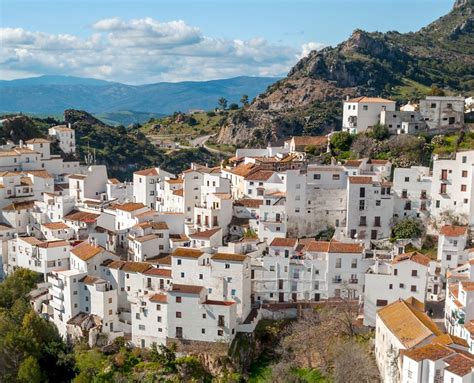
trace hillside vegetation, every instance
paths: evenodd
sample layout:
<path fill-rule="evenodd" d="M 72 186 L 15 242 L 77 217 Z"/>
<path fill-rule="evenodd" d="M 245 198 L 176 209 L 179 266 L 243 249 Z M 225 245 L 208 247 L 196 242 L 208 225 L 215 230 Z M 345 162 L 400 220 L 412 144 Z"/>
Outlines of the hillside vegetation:
<path fill-rule="evenodd" d="M 401 102 L 418 99 L 432 92 L 432 88 L 438 88 L 449 94 L 472 94 L 474 89 L 474 29 L 473 0 L 458 0 L 450 13 L 418 31 L 413 33 L 354 31 L 350 38 L 335 47 L 329 47 L 311 53 L 296 64 L 285 78 L 272 85 L 247 108 L 229 117 L 218 138 L 219 142 L 249 146 L 257 144 L 264 145 L 269 141 L 276 141 L 289 135 L 306 134 L 310 135 L 323 134 L 340 127 L 342 100 L 347 96 L 353 97 L 361 95 L 391 97 Z"/>

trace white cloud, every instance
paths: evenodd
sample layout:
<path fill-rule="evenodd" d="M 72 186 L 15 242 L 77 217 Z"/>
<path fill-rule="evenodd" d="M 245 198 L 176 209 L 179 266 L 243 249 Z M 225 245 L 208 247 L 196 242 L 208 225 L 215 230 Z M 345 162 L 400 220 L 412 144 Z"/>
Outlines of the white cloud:
<path fill-rule="evenodd" d="M 308 54 L 310 50 L 321 48 L 321 44 L 311 42 L 303 45 L 300 50 L 294 47 L 270 43 L 262 38 L 239 40 L 222 39 L 204 36 L 199 28 L 188 25 L 182 20 L 162 22 L 150 18 L 136 19 L 125 21 L 118 18 L 101 19 L 93 24 L 91 35 L 86 38 L 65 34 L 51 34 L 30 31 L 20 28 L 0 28 L 0 73 L 7 73 L 9 77 L 22 72 L 26 76 L 35 73 L 87 76 L 131 83 L 146 83 L 160 81 L 203 80 L 243 75 L 282 76 L 294 65 L 298 57 Z"/>
<path fill-rule="evenodd" d="M 325 45 L 321 43 L 315 42 L 309 42 L 304 44 L 303 43 L 300 55 L 299 54 L 298 58 L 302 58 L 308 56 L 311 51 L 315 50 L 319 50 L 325 47 Z"/>

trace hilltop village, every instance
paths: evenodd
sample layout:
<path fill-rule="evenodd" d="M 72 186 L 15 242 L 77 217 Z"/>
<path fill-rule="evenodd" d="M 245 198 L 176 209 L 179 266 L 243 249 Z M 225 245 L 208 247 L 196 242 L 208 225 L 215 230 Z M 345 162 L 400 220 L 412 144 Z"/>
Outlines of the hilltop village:
<path fill-rule="evenodd" d="M 6 278 L 22 267 L 41 274 L 42 280 L 28 298 L 36 313 L 56 325 L 61 336 L 70 343 L 84 341 L 91 346 L 106 346 L 121 337 L 138 349 L 175 343 L 183 354 L 198 346 L 223 345 L 229 348 L 239 334 L 252 334 L 261 320 L 296 318 L 315 307 L 348 303 L 357 307 L 357 331 L 373 333 L 373 353 L 383 382 L 425 382 L 466 383 L 474 381 L 474 249 L 471 244 L 474 221 L 474 150 L 460 150 L 448 156 L 434 154 L 428 166 L 397 167 L 387 159 L 365 158 L 342 160 L 334 159 L 326 165 L 307 152 L 329 153 L 334 133 L 324 136 L 294 136 L 275 146 L 236 149 L 235 155 L 216 167 L 193 163 L 179 175 L 157 167 L 134 171 L 132 183 L 108 177 L 107 166 L 67 159 L 77 151 L 74 127 L 62 125 L 49 128 L 49 137 L 7 143 L 0 148 L 0 252 L 3 266 L 0 275 Z M 384 127 L 390 135 L 431 134 L 466 131 L 464 116 L 469 101 L 461 97 L 433 96 L 420 101 L 419 105 L 406 104 L 398 110 L 394 101 L 370 97 L 349 98 L 343 102 L 342 130 L 355 135 Z M 62 154 L 52 154 L 52 145 L 58 146 Z"/>

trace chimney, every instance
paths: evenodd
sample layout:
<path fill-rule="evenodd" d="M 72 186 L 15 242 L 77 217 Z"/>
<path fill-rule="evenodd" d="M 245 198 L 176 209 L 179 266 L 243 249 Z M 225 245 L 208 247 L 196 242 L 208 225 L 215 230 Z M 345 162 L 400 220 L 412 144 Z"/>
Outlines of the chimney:
<path fill-rule="evenodd" d="M 71 123 L 68 123 L 68 128 L 71 129 Z"/>
<path fill-rule="evenodd" d="M 349 95 L 346 95 L 346 101 L 349 101 L 350 97 L 349 99 Z"/>
<path fill-rule="evenodd" d="M 22 148 L 23 148 L 24 145 L 23 140 L 20 140 L 19 143 L 19 147 Z"/>

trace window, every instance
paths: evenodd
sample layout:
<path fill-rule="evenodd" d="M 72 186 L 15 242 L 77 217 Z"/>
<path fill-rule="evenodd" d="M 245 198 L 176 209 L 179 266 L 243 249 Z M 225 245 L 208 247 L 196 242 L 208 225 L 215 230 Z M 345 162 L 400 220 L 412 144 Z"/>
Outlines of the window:
<path fill-rule="evenodd" d="M 389 284 L 389 289 L 392 290 L 393 288 L 393 284 Z"/>
<path fill-rule="evenodd" d="M 438 200 L 436 200 L 436 208 L 440 208 L 440 201 Z"/>
<path fill-rule="evenodd" d="M 436 103 L 431 103 L 430 108 L 433 108 L 431 109 L 436 108 Z"/>
<path fill-rule="evenodd" d="M 176 318 L 182 318 L 182 316 L 181 312 L 176 312 Z"/>
<path fill-rule="evenodd" d="M 185 273 L 183 272 L 180 273 L 182 279 L 183 278 L 185 277 Z"/>
<path fill-rule="evenodd" d="M 463 156 L 462 159 L 462 163 L 467 163 L 467 156 Z"/>
<path fill-rule="evenodd" d="M 359 194 L 360 198 L 365 198 L 365 187 L 361 187 L 359 190 Z"/>
<path fill-rule="evenodd" d="M 161 323 L 162 321 L 162 317 L 160 316 L 157 317 L 157 322 Z"/>
<path fill-rule="evenodd" d="M 397 276 L 398 274 L 398 270 L 396 269 L 394 269 L 394 275 Z"/>
<path fill-rule="evenodd" d="M 203 319 L 206 319 L 207 316 L 206 313 L 203 313 L 202 316 Z"/>
<path fill-rule="evenodd" d="M 203 278 L 203 274 L 199 274 L 199 279 L 202 280 Z"/>
<path fill-rule="evenodd" d="M 462 173 L 462 177 L 464 178 L 468 177 L 468 172 L 465 170 L 463 170 Z"/>
<path fill-rule="evenodd" d="M 136 319 L 140 320 L 138 319 L 140 319 L 140 314 L 138 313 L 136 313 Z"/>
<path fill-rule="evenodd" d="M 400 283 L 399 286 L 402 290 L 404 287 L 405 287 L 403 283 Z"/>
<path fill-rule="evenodd" d="M 333 180 L 340 180 L 340 175 L 338 174 L 333 174 L 332 177 Z"/>
<path fill-rule="evenodd" d="M 108 303 L 111 304 L 112 302 L 112 298 L 108 298 Z"/>
<path fill-rule="evenodd" d="M 380 227 L 381 225 L 381 218 L 380 216 L 376 216 L 374 219 L 374 226 L 376 227 Z"/>
<path fill-rule="evenodd" d="M 376 200 L 376 206 L 381 206 L 381 200 Z"/>
<path fill-rule="evenodd" d="M 183 336 L 183 334 L 182 327 L 176 327 L 176 338 L 182 338 Z"/>
<path fill-rule="evenodd" d="M 313 176 L 314 180 L 320 180 L 321 178 L 321 174 L 314 174 Z"/>
<path fill-rule="evenodd" d="M 411 285 L 411 292 L 416 292 L 417 291 L 416 286 L 417 285 Z"/>
<path fill-rule="evenodd" d="M 217 331 L 218 335 L 219 336 L 223 336 L 223 330 L 219 330 Z"/>
<path fill-rule="evenodd" d="M 446 194 L 447 192 L 447 184 L 441 184 L 440 190 L 440 194 Z"/>
<path fill-rule="evenodd" d="M 203 334 L 205 334 L 205 330 L 203 327 L 201 330 L 202 335 Z"/>
<path fill-rule="evenodd" d="M 405 177 L 404 180 L 406 182 L 410 182 L 410 178 L 409 177 Z"/>
<path fill-rule="evenodd" d="M 337 268 L 341 268 L 342 266 L 342 258 L 336 258 L 336 263 L 335 267 Z"/>
<path fill-rule="evenodd" d="M 366 226 L 366 216 L 361 216 L 360 219 L 359 226 Z"/>
<path fill-rule="evenodd" d="M 449 262 L 452 258 L 451 254 L 447 254 L 446 257 L 446 258 Z"/>
<path fill-rule="evenodd" d="M 179 258 L 177 261 L 177 265 L 181 265 L 181 261 L 182 262 Z"/>
<path fill-rule="evenodd" d="M 225 269 L 230 269 L 230 264 L 225 264 Z"/>
<path fill-rule="evenodd" d="M 461 185 L 461 192 L 466 192 L 467 190 L 467 185 Z"/>
<path fill-rule="evenodd" d="M 161 305 L 159 304 L 156 305 L 156 310 L 159 311 L 161 311 Z"/>
<path fill-rule="evenodd" d="M 441 175 L 440 179 L 443 180 L 447 180 L 447 177 L 448 173 L 447 169 L 442 169 L 441 174 Z"/>
<path fill-rule="evenodd" d="M 418 270 L 412 270 L 411 275 L 411 276 L 415 277 L 418 276 L 417 271 Z"/>
<path fill-rule="evenodd" d="M 359 211 L 361 211 L 365 210 L 365 202 L 364 200 L 360 200 L 359 203 Z"/>
<path fill-rule="evenodd" d="M 366 111 L 368 110 L 368 105 L 363 105 L 363 110 Z"/>
<path fill-rule="evenodd" d="M 275 265 L 274 267 L 273 265 L 269 267 L 269 270 L 273 272 L 275 271 Z"/>
<path fill-rule="evenodd" d="M 178 296 L 176 296 L 176 303 L 182 303 L 182 297 Z"/>
<path fill-rule="evenodd" d="M 379 307 L 385 306 L 389 303 L 388 302 L 387 300 L 378 300 L 380 299 L 376 300 L 376 306 Z"/>

